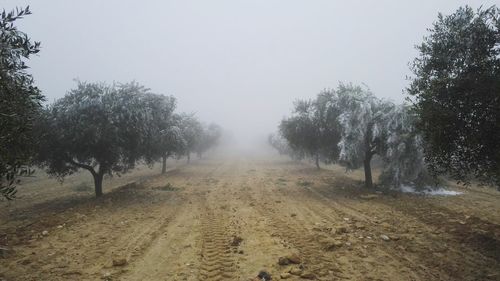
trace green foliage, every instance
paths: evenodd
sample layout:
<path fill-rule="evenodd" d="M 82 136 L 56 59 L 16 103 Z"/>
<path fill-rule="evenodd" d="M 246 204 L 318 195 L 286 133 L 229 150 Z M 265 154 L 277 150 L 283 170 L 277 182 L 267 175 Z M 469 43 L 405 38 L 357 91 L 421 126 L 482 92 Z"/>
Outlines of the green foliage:
<path fill-rule="evenodd" d="M 342 111 L 337 102 L 337 93 L 332 90 L 321 91 L 313 102 L 315 110 L 314 111 L 314 120 L 319 133 L 319 151 L 321 160 L 326 163 L 335 163 L 338 159 L 340 151 L 338 146 L 341 136 L 341 126 L 338 118 Z"/>
<path fill-rule="evenodd" d="M 179 122 L 182 135 L 185 141 L 184 153 L 187 155 L 189 162 L 191 152 L 195 151 L 197 145 L 203 133 L 203 126 L 196 117 L 192 114 L 183 114 L 178 117 L 180 118 Z"/>
<path fill-rule="evenodd" d="M 76 89 L 70 90 L 66 96 L 58 100 L 44 111 L 43 116 L 38 127 L 39 131 L 40 146 L 38 158 L 41 165 L 46 167 L 48 172 L 61 178 L 74 172 L 81 168 L 88 170 L 93 174 L 97 197 L 102 194 L 102 179 L 105 174 L 123 173 L 134 167 L 135 163 L 145 155 L 145 151 L 151 134 L 149 126 L 151 121 L 151 113 L 145 102 L 149 90 L 135 83 L 107 85 L 102 83 L 85 83 L 79 82 Z"/>
<path fill-rule="evenodd" d="M 111 175 L 124 173 L 133 168 L 137 162 L 143 160 L 150 165 L 162 158 L 163 162 L 162 173 L 166 172 L 166 159 L 173 154 L 182 155 L 196 148 L 203 136 L 203 127 L 197 119 L 190 115 L 175 115 L 175 97 L 153 94 L 146 88 L 134 82 L 125 84 L 84 83 L 79 82 L 77 87 L 43 111 L 37 125 L 37 134 L 40 140 L 38 163 L 47 169 L 48 173 L 62 178 L 80 169 L 86 169 L 93 175 L 96 195 L 102 195 L 102 181 L 105 174 Z M 207 140 L 211 145 L 219 138 L 220 128 L 214 125 L 208 127 Z"/>
<path fill-rule="evenodd" d="M 167 127 L 166 127 L 160 131 L 161 144 L 162 151 L 165 155 L 170 156 L 174 155 L 178 157 L 184 155 L 186 148 L 187 144 L 181 127 L 182 125 L 182 119 L 181 115 L 177 114 L 173 114 Z"/>
<path fill-rule="evenodd" d="M 279 130 L 281 135 L 287 140 L 292 149 L 308 156 L 309 157 L 316 157 L 319 152 L 319 132 L 318 128 L 314 126 L 312 103 L 309 101 L 304 101 L 300 100 L 295 103 L 295 109 L 293 115 L 286 119 L 282 120 Z"/>
<path fill-rule="evenodd" d="M 147 126 L 145 127 L 146 133 L 143 146 L 144 150 L 144 158 L 147 164 L 152 164 L 165 155 L 170 155 L 176 153 L 180 153 L 183 141 L 179 135 L 177 128 L 179 122 L 178 117 L 174 113 L 176 105 L 176 99 L 172 96 L 166 96 L 158 94 L 146 93 L 143 97 L 143 104 L 146 115 L 146 120 L 149 120 Z"/>
<path fill-rule="evenodd" d="M 286 155 L 293 159 L 297 161 L 303 159 L 304 157 L 302 153 L 291 148 L 287 140 L 282 137 L 280 133 L 276 134 L 270 134 L 268 137 L 268 143 L 273 149 L 277 150 L 280 155 Z"/>
<path fill-rule="evenodd" d="M 384 142 L 385 151 L 381 156 L 384 162 L 383 171 L 379 178 L 381 185 L 388 187 L 399 187 L 403 185 L 410 186 L 419 189 L 424 189 L 436 184 L 436 178 L 432 177 L 428 172 L 423 153 L 422 139 L 415 127 L 417 121 L 417 117 L 410 107 L 403 105 L 397 105 L 391 113 L 391 118 L 387 120 L 386 128 L 387 132 L 387 136 Z"/>
<path fill-rule="evenodd" d="M 16 193 L 15 186 L 19 181 L 19 176 L 26 176 L 32 173 L 28 166 L 34 152 L 33 123 L 37 116 L 43 96 L 38 88 L 34 86 L 33 76 L 26 72 L 27 66 L 25 60 L 29 59 L 31 55 L 38 53 L 40 48 L 40 43 L 31 41 L 27 34 L 17 29 L 14 23 L 26 15 L 31 14 L 28 6 L 24 9 L 18 9 L 10 12 L 2 11 L 0 21 L 0 128 L 1 132 L 0 141 L 0 194 L 8 199 L 12 199 Z"/>
<path fill-rule="evenodd" d="M 371 161 L 374 155 L 383 156 L 387 149 L 387 143 L 389 131 L 387 125 L 393 117 L 395 106 L 392 102 L 380 99 L 374 96 L 369 89 L 365 89 L 358 86 L 340 84 L 337 90 L 339 107 L 342 108 L 342 114 L 338 117 L 342 128 L 342 137 L 339 146 L 341 150 L 340 155 L 340 163 L 344 165 L 349 169 L 355 169 L 363 166 L 365 174 L 365 185 L 369 188 L 373 187 L 371 168 Z"/>
<path fill-rule="evenodd" d="M 315 100 L 307 101 L 301 100 L 295 101 L 294 110 L 292 116 L 283 120 L 279 126 L 280 133 L 287 142 L 290 148 L 298 155 L 303 155 L 315 159 L 318 167 L 320 158 L 324 162 L 332 162 L 336 161 L 339 152 L 337 144 L 340 139 L 340 128 L 337 117 L 340 113 L 339 109 L 336 105 L 335 93 L 331 91 L 324 91 L 319 94 Z"/>
<path fill-rule="evenodd" d="M 282 121 L 280 128 L 281 133 L 287 142 L 284 144 L 274 137 L 270 137 L 269 142 L 281 150 L 288 146 L 291 150 L 311 156 L 320 156 L 316 159 L 327 159 L 333 162 L 337 162 L 349 169 L 365 168 L 365 185 L 372 188 L 371 161 L 374 155 L 378 155 L 383 161 L 383 172 L 381 178 L 382 183 L 387 186 L 399 188 L 402 184 L 415 185 L 429 185 L 431 177 L 427 174 L 420 137 L 415 128 L 415 115 L 405 105 L 396 105 L 392 102 L 377 98 L 368 89 L 353 85 L 341 83 L 337 89 L 323 92 L 313 101 L 300 101 L 296 104 L 293 116 Z"/>
<path fill-rule="evenodd" d="M 339 142 L 341 163 L 350 169 L 356 169 L 369 162 L 374 155 L 383 155 L 386 149 L 385 144 L 387 137 L 387 124 L 392 117 L 392 113 L 395 107 L 394 103 L 377 98 L 370 90 L 349 84 L 340 84 L 337 90 L 338 100 L 338 104 L 342 111 L 339 117 L 339 121 L 341 128 L 341 141 Z"/>
<path fill-rule="evenodd" d="M 418 127 L 422 133 L 426 159 L 433 174 L 446 174 L 462 182 L 469 182 L 472 177 L 486 183 L 493 183 L 500 187 L 500 16 L 498 7 L 493 7 L 476 11 L 466 6 L 447 16 L 439 15 L 428 36 L 418 48 L 420 54 L 413 62 L 412 69 L 415 76 L 409 89 L 409 93 L 419 117 Z"/>
<path fill-rule="evenodd" d="M 213 123 L 205 127 L 203 127 L 200 135 L 198 140 L 197 141 L 195 146 L 195 150 L 199 158 L 201 158 L 203 154 L 209 150 L 217 145 L 222 134 L 222 128 L 218 125 Z"/>

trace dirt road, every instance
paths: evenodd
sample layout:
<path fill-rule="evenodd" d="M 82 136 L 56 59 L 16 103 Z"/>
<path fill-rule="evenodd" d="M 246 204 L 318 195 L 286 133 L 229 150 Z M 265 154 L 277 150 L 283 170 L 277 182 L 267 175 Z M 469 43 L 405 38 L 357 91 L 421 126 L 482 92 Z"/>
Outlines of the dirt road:
<path fill-rule="evenodd" d="M 338 170 L 318 170 L 307 165 L 280 160 L 237 158 L 238 159 L 204 160 L 173 170 L 164 176 L 143 171 L 140 177 L 128 176 L 124 184 L 96 200 L 91 195 L 59 197 L 52 189 L 45 193 L 42 201 L 35 204 L 22 203 L 16 206 L 1 203 L 0 247 L 4 248 L 0 264 L 0 280 L 253 280 L 261 270 L 267 271 L 274 280 L 422 280 L 500 280 L 500 192 L 484 189 L 468 189 L 463 195 L 451 197 L 425 197 L 413 195 L 371 193 L 363 189 L 355 174 L 347 175 Z"/>

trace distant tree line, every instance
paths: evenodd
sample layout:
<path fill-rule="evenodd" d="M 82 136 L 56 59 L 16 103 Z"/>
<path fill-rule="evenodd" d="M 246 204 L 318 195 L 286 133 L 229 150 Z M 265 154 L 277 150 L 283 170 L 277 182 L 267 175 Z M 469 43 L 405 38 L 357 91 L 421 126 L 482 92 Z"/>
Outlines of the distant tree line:
<path fill-rule="evenodd" d="M 192 152 L 196 152 L 199 156 L 216 145 L 221 134 L 221 128 L 214 124 L 205 126 L 192 115 L 175 113 L 176 101 L 174 97 L 154 93 L 138 83 L 114 84 L 79 82 L 76 88 L 70 91 L 62 98 L 42 110 L 36 125 L 36 133 L 38 140 L 36 163 L 47 168 L 48 173 L 61 178 L 80 169 L 88 170 L 94 178 L 96 196 L 102 195 L 102 183 L 104 175 L 120 174 L 126 172 L 135 166 L 138 160 L 150 165 L 162 160 L 162 173 L 166 172 L 166 158 L 186 156 L 189 160 Z"/>
<path fill-rule="evenodd" d="M 276 142 L 276 136 L 270 137 L 270 142 L 273 147 L 284 147 L 281 154 L 288 154 L 295 158 L 312 158 L 319 169 L 320 162 L 341 164 L 348 169 L 364 168 L 366 186 L 371 188 L 373 184 L 371 168 L 372 158 L 376 155 L 380 157 L 383 163 L 383 173 L 381 177 L 385 184 L 394 185 L 416 183 L 420 185 L 429 184 L 429 178 L 424 167 L 422 149 L 420 145 L 421 139 L 415 128 L 415 117 L 408 107 L 377 98 L 369 89 L 354 85 L 341 83 L 337 88 L 323 91 L 313 100 L 306 101 L 302 100 L 297 101 L 292 115 L 281 122 L 279 129 L 279 134 L 285 141 Z"/>
<path fill-rule="evenodd" d="M 449 16 L 439 15 L 422 44 L 416 47 L 420 53 L 411 65 L 414 76 L 408 89 L 408 104 L 399 105 L 375 97 L 368 89 L 348 84 L 340 84 L 337 89 L 323 91 L 313 100 L 296 102 L 292 115 L 281 122 L 278 135 L 272 135 L 268 142 L 282 154 L 287 154 L 295 158 L 313 158 L 318 168 L 320 162 L 341 164 L 350 169 L 364 167 L 366 187 L 373 187 L 370 162 L 373 156 L 377 155 L 384 161 L 380 178 L 382 184 L 398 187 L 402 184 L 425 185 L 433 183 L 438 175 L 444 175 L 466 184 L 472 180 L 500 187 L 500 10 L 495 6 L 485 9 L 481 8 L 476 11 L 466 5 Z"/>
<path fill-rule="evenodd" d="M 32 76 L 26 72 L 27 67 L 24 60 L 39 51 L 40 42 L 32 43 L 27 35 L 16 28 L 13 22 L 30 13 L 29 7 L 9 12 L 3 12 L 0 21 L 0 126 L 1 130 L 0 143 L 0 194 L 9 200 L 14 197 L 19 178 L 33 173 L 29 166 L 35 165 L 45 168 L 48 173 L 61 179 L 81 169 L 89 171 L 93 176 L 96 196 L 102 196 L 103 175 L 123 174 L 140 162 L 150 165 L 162 160 L 162 173 L 166 172 L 166 158 L 186 156 L 189 162 L 191 153 L 196 153 L 200 158 L 206 152 L 217 145 L 223 131 L 217 124 L 203 125 L 193 114 L 175 113 L 176 99 L 172 96 L 167 96 L 153 93 L 145 87 L 135 82 L 116 84 L 78 82 L 76 88 L 69 91 L 64 97 L 45 107 L 41 103 L 44 99 L 39 89 L 34 86 Z"/>
<path fill-rule="evenodd" d="M 279 134 L 271 136 L 268 141 L 281 153 L 290 155 L 295 159 L 312 158 L 319 168 L 320 163 L 339 163 L 349 169 L 364 167 L 366 186 L 372 187 L 371 160 L 375 155 L 383 160 L 381 182 L 396 186 L 407 183 L 426 184 L 436 175 L 445 175 L 464 183 L 474 180 L 500 187 L 500 11 L 496 6 L 474 10 L 466 5 L 447 17 L 440 14 L 422 43 L 418 46 L 419 56 L 413 60 L 411 66 L 414 76 L 408 89 L 408 105 L 399 105 L 377 98 L 366 88 L 349 84 L 340 84 L 336 89 L 323 91 L 313 100 L 297 101 L 291 116 L 283 120 L 279 128 Z M 40 51 L 40 43 L 31 41 L 27 34 L 17 29 L 14 22 L 31 13 L 28 7 L 8 12 L 2 11 L 0 22 L 0 194 L 9 199 L 14 196 L 19 177 L 31 174 L 30 166 L 36 163 L 46 168 L 48 172 L 61 178 L 80 169 L 86 169 L 93 175 L 97 197 L 102 194 L 102 180 L 104 175 L 125 173 L 139 162 L 152 163 L 162 160 L 164 173 L 166 160 L 170 157 L 187 156 L 188 162 L 192 152 L 200 156 L 216 144 L 222 132 L 218 125 L 203 126 L 193 115 L 175 113 L 175 98 L 156 94 L 134 82 L 124 84 L 80 83 L 64 97 L 45 108 L 41 105 L 44 97 L 27 70 L 26 60 Z"/>

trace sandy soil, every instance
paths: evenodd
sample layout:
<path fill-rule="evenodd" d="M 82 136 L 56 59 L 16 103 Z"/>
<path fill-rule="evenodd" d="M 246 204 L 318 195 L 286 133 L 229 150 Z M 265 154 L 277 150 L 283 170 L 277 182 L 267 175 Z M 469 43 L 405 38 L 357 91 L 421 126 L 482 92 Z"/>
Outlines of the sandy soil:
<path fill-rule="evenodd" d="M 500 280 L 500 192 L 475 188 L 463 189 L 464 195 L 449 197 L 428 197 L 395 193 L 381 194 L 361 189 L 360 172 L 346 174 L 339 168 L 317 170 L 310 165 L 281 160 L 241 158 L 201 160 L 188 165 L 171 162 L 172 170 L 166 175 L 160 175 L 158 166 L 151 170 L 144 167 L 122 177 L 106 180 L 107 192 L 102 198 L 93 199 L 91 191 L 75 191 L 80 182 L 91 182 L 87 175 L 74 175 L 62 187 L 49 179 L 35 179 L 21 187 L 19 200 L 13 203 L 0 202 L 0 280 L 253 280 L 264 269 L 276 280 L 455 280 Z M 278 260 L 290 255 L 297 264 L 279 265 Z"/>

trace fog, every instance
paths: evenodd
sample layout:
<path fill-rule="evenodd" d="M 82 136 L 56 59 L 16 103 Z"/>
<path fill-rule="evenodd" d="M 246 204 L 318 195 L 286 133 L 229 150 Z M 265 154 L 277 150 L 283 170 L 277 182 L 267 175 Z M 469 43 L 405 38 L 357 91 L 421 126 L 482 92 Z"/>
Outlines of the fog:
<path fill-rule="evenodd" d="M 339 81 L 367 84 L 376 95 L 400 102 L 404 100 L 403 90 L 408 85 L 409 63 L 417 54 L 414 46 L 420 42 L 439 12 L 447 14 L 468 2 L 462 1 L 207 1 L 8 1 L 2 5 L 6 10 L 30 4 L 33 15 L 15 23 L 35 40 L 42 42 L 42 51 L 29 62 L 33 76 L 49 102 L 61 97 L 76 84 L 73 80 L 91 81 L 124 82 L 135 80 L 158 93 L 174 95 L 178 101 L 178 111 L 195 112 L 202 121 L 219 123 L 243 147 L 251 146 L 275 130 L 280 120 L 290 112 L 294 99 L 311 98 L 324 88 L 335 87 Z M 498 1 L 483 1 L 481 5 L 488 7 Z"/>

